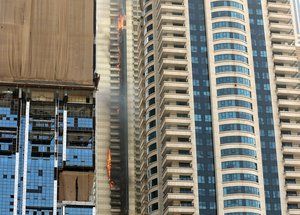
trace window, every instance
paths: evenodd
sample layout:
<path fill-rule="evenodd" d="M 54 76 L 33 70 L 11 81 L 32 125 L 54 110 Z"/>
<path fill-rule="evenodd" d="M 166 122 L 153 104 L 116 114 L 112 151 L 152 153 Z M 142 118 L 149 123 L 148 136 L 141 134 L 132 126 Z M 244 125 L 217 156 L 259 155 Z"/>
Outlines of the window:
<path fill-rule="evenodd" d="M 151 98 L 148 102 L 148 106 L 150 106 L 154 104 L 155 104 L 155 98 Z"/>
<path fill-rule="evenodd" d="M 287 184 L 296 184 L 297 183 L 295 179 L 286 179 L 285 182 Z"/>
<path fill-rule="evenodd" d="M 149 111 L 149 118 L 155 115 L 156 112 L 155 109 L 153 109 Z"/>
<path fill-rule="evenodd" d="M 180 193 L 192 193 L 192 192 L 191 188 L 180 188 Z"/>
<path fill-rule="evenodd" d="M 222 54 L 220 55 L 216 55 L 215 58 L 215 62 L 226 61 L 235 61 L 244 63 L 248 64 L 248 58 L 244 56 L 236 54 Z"/>
<path fill-rule="evenodd" d="M 180 175 L 179 178 L 179 180 L 192 180 L 191 176 L 186 176 Z"/>
<path fill-rule="evenodd" d="M 212 24 L 212 28 L 214 29 L 223 28 L 234 28 L 239 29 L 245 31 L 245 25 L 244 25 L 240 23 L 228 21 L 222 21 L 220 22 L 216 22 Z"/>
<path fill-rule="evenodd" d="M 180 201 L 180 206 L 185 207 L 193 206 L 192 202 L 190 201 Z"/>
<path fill-rule="evenodd" d="M 257 164 L 255 162 L 245 161 L 225 161 L 227 162 L 222 162 L 222 169 L 228 169 L 237 168 L 248 169 L 252 169 L 257 170 Z"/>
<path fill-rule="evenodd" d="M 250 194 L 259 195 L 259 189 L 255 187 L 247 186 L 233 186 L 231 187 L 227 187 L 223 188 L 223 194 L 226 195 L 235 194 L 239 193 L 242 194 L 242 193 L 246 194 Z"/>
<path fill-rule="evenodd" d="M 225 208 L 234 207 L 239 207 L 243 206 L 248 207 L 260 208 L 260 202 L 256 200 L 244 199 L 233 199 L 231 200 L 225 200 L 224 202 L 224 206 Z"/>
<path fill-rule="evenodd" d="M 243 5 L 240 3 L 234 1 L 230 1 L 226 0 L 228 1 L 219 1 L 211 2 L 211 6 L 212 8 L 217 7 L 227 6 L 228 8 L 228 6 L 233 7 L 238 9 L 243 10 Z"/>
<path fill-rule="evenodd" d="M 180 101 L 176 102 L 176 105 L 183 106 L 188 106 L 188 103 L 186 102 L 178 102 Z"/>
<path fill-rule="evenodd" d="M 150 213 L 151 212 L 158 210 L 158 203 L 153 203 L 155 204 L 150 205 L 148 209 Z"/>
<path fill-rule="evenodd" d="M 151 201 L 153 199 L 157 198 L 158 194 L 158 191 L 156 190 L 150 193 L 149 194 L 149 201 Z"/>
<path fill-rule="evenodd" d="M 147 62 L 145 63 L 149 63 L 153 61 L 154 59 L 154 55 L 150 55 L 147 59 Z"/>
<path fill-rule="evenodd" d="M 258 182 L 258 176 L 253 174 L 241 173 L 233 173 L 231 174 L 226 174 L 222 176 L 222 180 L 223 182 L 238 181 L 243 181 Z"/>
<path fill-rule="evenodd" d="M 219 43 L 221 44 L 216 44 L 214 45 L 214 49 L 215 51 L 222 50 L 236 50 L 244 52 L 247 52 L 247 47 L 243 45 L 235 43 Z"/>
<path fill-rule="evenodd" d="M 220 140 L 221 144 L 236 143 L 242 143 L 251 145 L 255 145 L 256 144 L 255 139 L 251 137 L 241 136 L 224 136 L 226 137 L 221 137 Z"/>
<path fill-rule="evenodd" d="M 222 149 L 221 151 L 221 155 L 222 157 L 229 156 L 247 156 L 256 158 L 256 151 L 248 149 L 240 148 L 230 148 L 228 149 Z"/>
<path fill-rule="evenodd" d="M 183 114 L 179 113 L 178 112 L 177 117 L 182 118 L 189 118 L 189 115 L 187 114 Z"/>
<path fill-rule="evenodd" d="M 231 107 L 242 107 L 250 109 L 252 109 L 252 103 L 246 101 L 240 100 L 225 100 L 221 101 L 218 101 L 218 108 Z"/>
<path fill-rule="evenodd" d="M 154 71 L 154 65 L 152 65 L 149 67 L 148 68 L 146 72 L 146 76 L 147 75 L 152 72 Z"/>
<path fill-rule="evenodd" d="M 237 112 L 231 111 L 233 112 L 225 112 L 217 114 L 219 115 L 219 120 L 232 119 L 243 119 L 253 121 L 253 115 L 245 112 Z"/>
<path fill-rule="evenodd" d="M 155 143 L 151 144 L 148 148 L 148 153 L 152 152 L 152 151 L 157 149 L 157 145 L 158 144 Z"/>
<path fill-rule="evenodd" d="M 155 131 L 151 133 L 148 135 L 148 136 L 147 140 L 150 141 L 154 139 L 155 137 L 156 139 L 156 132 Z"/>
<path fill-rule="evenodd" d="M 239 19 L 244 20 L 244 15 L 240 13 L 232 11 L 219 11 L 215 12 L 212 12 L 212 18 L 226 17 L 230 17 Z"/>
<path fill-rule="evenodd" d="M 216 84 L 237 84 L 244 85 L 250 87 L 251 85 L 250 80 L 245 78 L 232 76 L 228 76 L 230 77 L 225 77 L 217 78 L 216 82 L 218 83 Z"/>
<path fill-rule="evenodd" d="M 288 204 L 288 209 L 299 209 L 298 206 L 298 204 Z"/>
<path fill-rule="evenodd" d="M 151 87 L 148 91 L 148 96 L 154 93 L 155 91 L 155 87 Z"/>
<path fill-rule="evenodd" d="M 144 44 L 145 45 L 149 42 L 153 40 L 153 34 L 151 34 L 145 39 Z"/>
<path fill-rule="evenodd" d="M 149 171 L 149 175 L 150 177 L 155 174 L 157 173 L 157 167 L 152 167 Z"/>
<path fill-rule="evenodd" d="M 145 19 L 145 23 L 150 22 L 148 21 L 152 20 L 152 14 L 148 15 Z"/>
<path fill-rule="evenodd" d="M 237 123 L 231 123 L 233 124 L 228 124 L 220 125 L 219 128 L 220 132 L 233 131 L 243 131 L 247 132 L 254 133 L 254 127 L 250 125 Z"/>
<path fill-rule="evenodd" d="M 157 185 L 158 183 L 158 179 L 156 178 L 152 180 L 149 182 L 149 189 Z"/>
<path fill-rule="evenodd" d="M 156 77 L 152 76 L 150 77 L 149 77 L 147 81 L 149 85 L 150 84 L 153 83 L 155 79 L 155 78 Z"/>
<path fill-rule="evenodd" d="M 153 28 L 153 24 L 151 24 L 146 27 L 146 32 L 148 32 L 152 30 Z"/>
<path fill-rule="evenodd" d="M 230 65 L 226 65 L 224 66 L 217 66 L 215 69 L 215 70 L 217 74 L 220 73 L 229 72 L 233 72 L 238 73 L 245 74 L 249 75 L 250 72 L 248 68 L 242 66 Z"/>
<path fill-rule="evenodd" d="M 149 165 L 150 164 L 157 161 L 157 155 L 155 155 L 151 156 L 148 160 Z"/>
<path fill-rule="evenodd" d="M 156 126 L 156 120 L 154 120 L 150 122 L 149 125 L 149 129 L 150 129 Z"/>
<path fill-rule="evenodd" d="M 190 142 L 189 138 L 178 138 L 178 142 Z"/>
<path fill-rule="evenodd" d="M 145 13 L 150 12 L 148 11 L 152 10 L 152 5 L 151 4 L 145 8 Z"/>
<path fill-rule="evenodd" d="M 217 94 L 218 96 L 231 95 L 239 95 L 244 96 L 250 98 L 251 98 L 251 92 L 248 90 L 243 89 L 239 88 L 223 88 L 225 89 L 221 89 L 217 90 Z"/>
<path fill-rule="evenodd" d="M 183 155 L 190 155 L 191 154 L 189 150 L 180 150 L 179 149 L 178 154 Z"/>
<path fill-rule="evenodd" d="M 147 52 L 149 52 L 153 50 L 153 44 L 149 45 L 147 48 Z"/>
<path fill-rule="evenodd" d="M 238 33 L 230 32 L 221 32 L 219 33 L 214 33 L 213 36 L 213 40 L 224 39 L 235 39 L 240 40 L 244 42 L 246 42 L 246 36 L 242 34 Z"/>
<path fill-rule="evenodd" d="M 186 168 L 190 168 L 191 167 L 190 163 L 179 163 L 179 167 Z"/>

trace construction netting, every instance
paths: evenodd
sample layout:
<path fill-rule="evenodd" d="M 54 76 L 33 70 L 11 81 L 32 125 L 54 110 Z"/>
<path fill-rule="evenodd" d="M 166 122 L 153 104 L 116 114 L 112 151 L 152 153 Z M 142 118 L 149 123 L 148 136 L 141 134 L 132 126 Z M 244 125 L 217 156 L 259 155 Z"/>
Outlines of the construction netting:
<path fill-rule="evenodd" d="M 62 201 L 89 201 L 93 191 L 94 173 L 92 172 L 87 172 L 65 171 L 61 171 L 59 175 L 59 200 Z"/>
<path fill-rule="evenodd" d="M 81 84 L 88 85 L 92 84 L 93 72 L 93 52 L 94 0 L 0 0 L 0 81 L 24 81 L 57 82 Z"/>

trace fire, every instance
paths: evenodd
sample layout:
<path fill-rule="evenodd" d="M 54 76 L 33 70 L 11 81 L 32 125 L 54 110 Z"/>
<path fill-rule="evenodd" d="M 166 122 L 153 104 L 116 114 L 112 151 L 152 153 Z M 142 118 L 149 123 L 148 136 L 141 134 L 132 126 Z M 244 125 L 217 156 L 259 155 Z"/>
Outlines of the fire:
<path fill-rule="evenodd" d="M 111 179 L 111 151 L 110 148 L 108 152 L 107 165 L 108 179 L 109 181 L 110 187 L 111 189 L 114 185 L 114 183 Z"/>
<path fill-rule="evenodd" d="M 125 16 L 121 15 L 119 15 L 118 20 L 118 30 L 121 31 L 124 29 L 125 23 Z"/>

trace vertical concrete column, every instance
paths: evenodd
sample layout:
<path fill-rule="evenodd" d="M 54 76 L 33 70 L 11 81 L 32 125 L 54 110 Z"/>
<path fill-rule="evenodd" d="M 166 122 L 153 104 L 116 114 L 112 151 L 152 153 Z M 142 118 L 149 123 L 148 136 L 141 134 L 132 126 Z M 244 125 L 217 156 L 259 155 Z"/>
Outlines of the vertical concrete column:
<path fill-rule="evenodd" d="M 24 148 L 24 154 L 23 179 L 23 185 L 22 204 L 22 215 L 26 215 L 26 197 L 27 191 L 26 193 L 27 185 L 27 172 L 28 156 L 28 152 L 29 128 L 29 121 L 30 105 L 30 101 L 28 100 L 26 101 L 25 120 L 25 129 Z"/>

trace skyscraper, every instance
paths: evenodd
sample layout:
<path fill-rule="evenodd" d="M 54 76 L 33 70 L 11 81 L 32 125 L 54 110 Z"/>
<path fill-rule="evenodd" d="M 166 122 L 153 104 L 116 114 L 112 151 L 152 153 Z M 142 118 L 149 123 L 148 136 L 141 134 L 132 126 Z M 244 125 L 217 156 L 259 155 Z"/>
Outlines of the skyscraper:
<path fill-rule="evenodd" d="M 140 125 L 141 129 L 140 140 L 140 171 L 141 195 L 140 202 L 142 214 L 261 215 L 300 214 L 298 185 L 299 127 L 298 123 L 299 95 L 298 83 L 300 83 L 294 44 L 295 40 L 290 2 L 277 0 L 267 1 L 243 1 L 165 0 L 140 0 L 143 15 L 139 35 Z"/>
<path fill-rule="evenodd" d="M 44 1 L 9 0 L 0 2 L 0 111 L 0 214 L 31 215 L 71 214 L 76 215 L 83 214 L 90 215 L 95 214 L 94 189 L 94 170 L 95 166 L 94 141 L 95 130 L 94 113 L 93 52 L 94 30 L 94 4 L 93 0 L 65 1 L 42 0 Z"/>
<path fill-rule="evenodd" d="M 137 79 L 137 30 L 138 20 L 140 14 L 138 0 L 97 0 L 96 49 L 96 71 L 101 77 L 98 90 L 96 96 L 96 118 L 97 122 L 96 143 L 96 202 L 97 214 L 114 215 L 118 215 L 135 214 L 135 209 L 136 191 L 135 181 L 136 177 L 135 164 L 135 147 L 139 146 L 137 137 L 138 133 L 135 126 L 136 125 L 138 100 Z"/>
<path fill-rule="evenodd" d="M 299 32 L 298 1 L 276 0 L 75 0 L 0 0 L 0 198 L 0 214 L 61 215 L 129 215 L 133 214 L 268 215 L 300 214 L 300 137 L 299 90 L 300 78 L 295 45 Z"/>

